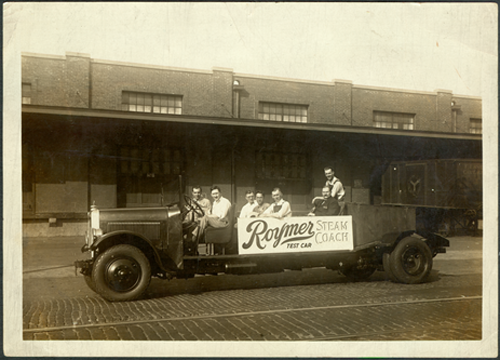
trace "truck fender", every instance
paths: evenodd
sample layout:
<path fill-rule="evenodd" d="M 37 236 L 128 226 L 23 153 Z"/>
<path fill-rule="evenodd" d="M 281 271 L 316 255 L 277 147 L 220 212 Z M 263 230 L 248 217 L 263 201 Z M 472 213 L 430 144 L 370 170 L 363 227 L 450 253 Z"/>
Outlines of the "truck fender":
<path fill-rule="evenodd" d="M 395 248 L 400 241 L 405 238 L 411 236 L 419 238 L 427 244 L 433 253 L 434 253 L 436 249 L 445 247 L 449 247 L 449 240 L 434 233 L 426 231 L 421 231 L 410 230 L 402 232 L 397 238 L 396 241 L 392 244 L 391 251 Z"/>
<path fill-rule="evenodd" d="M 401 240 L 407 237 L 411 236 L 416 233 L 415 232 L 414 230 L 409 230 L 402 232 L 403 233 L 395 232 L 387 233 L 382 236 L 381 241 L 384 245 L 386 247 L 390 247 L 391 252 L 397 245 Z"/>
<path fill-rule="evenodd" d="M 128 244 L 138 247 L 148 258 L 151 264 L 153 262 L 164 272 L 169 272 L 164 266 L 159 253 L 150 240 L 139 234 L 131 231 L 124 230 L 120 231 L 116 231 L 108 233 L 98 239 L 95 243 L 91 245 L 90 250 L 94 251 L 94 250 L 98 249 L 102 252 L 114 245 L 119 243 L 122 244 Z M 153 259 L 149 258 L 151 253 L 153 254 Z"/>
<path fill-rule="evenodd" d="M 430 232 L 420 230 L 422 231 L 417 232 L 418 235 L 422 236 L 427 244 L 431 249 L 433 251 L 436 249 L 450 246 L 450 241 L 445 238 L 437 234 Z"/>

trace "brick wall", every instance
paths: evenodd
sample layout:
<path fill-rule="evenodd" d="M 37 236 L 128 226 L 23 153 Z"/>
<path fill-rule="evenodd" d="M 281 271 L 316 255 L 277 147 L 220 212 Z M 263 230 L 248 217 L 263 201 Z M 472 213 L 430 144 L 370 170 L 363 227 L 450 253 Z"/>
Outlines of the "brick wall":
<path fill-rule="evenodd" d="M 258 105 L 260 101 L 290 104 L 308 105 L 308 123 L 323 123 L 369 127 L 373 127 L 373 111 L 382 111 L 415 114 L 415 131 L 453 132 L 453 120 L 451 102 L 454 98 L 461 107 L 457 114 L 457 133 L 469 133 L 469 118 L 481 118 L 481 100 L 473 97 L 453 96 L 452 91 L 442 90 L 430 93 L 357 86 L 348 81 L 336 80 L 330 83 L 297 81 L 234 74 L 232 69 L 216 68 L 211 71 L 165 68 L 165 67 L 115 63 L 102 61 L 92 61 L 88 55 L 68 53 L 64 57 L 37 55 L 23 55 L 22 60 L 22 81 L 31 84 L 31 104 L 38 105 L 83 108 L 88 107 L 104 110 L 120 110 L 122 91 L 183 95 L 183 115 L 231 118 L 233 105 L 233 80 L 239 80 L 243 89 L 240 93 L 240 117 L 246 119 L 258 119 Z"/>
<path fill-rule="evenodd" d="M 451 104 L 452 100 L 452 91 L 437 91 L 436 104 L 436 117 L 435 121 L 431 125 L 431 130 L 441 132 L 453 132 Z"/>
<path fill-rule="evenodd" d="M 66 57 L 46 57 L 22 56 L 22 83 L 31 83 L 31 104 L 37 105 L 58 106 L 80 108 L 85 108 L 89 106 L 89 79 L 90 57 L 81 55 L 68 53 Z"/>
<path fill-rule="evenodd" d="M 425 131 L 426 130 L 432 130 L 436 115 L 435 95 L 392 91 L 380 89 L 370 89 L 358 87 L 353 87 L 353 102 L 352 115 L 353 119 L 352 126 L 365 126 L 372 127 L 374 118 L 373 111 L 379 111 L 396 112 L 403 113 L 416 114 L 415 121 L 415 130 Z"/>
<path fill-rule="evenodd" d="M 213 68 L 213 88 L 212 92 L 213 96 L 213 107 L 212 116 L 221 117 L 232 117 L 232 93 L 233 73 L 232 69 Z"/>
<path fill-rule="evenodd" d="M 209 73 L 188 72 L 164 69 L 151 68 L 121 65 L 116 65 L 94 62 L 92 69 L 92 107 L 96 109 L 105 109 L 120 110 L 122 91 L 144 92 L 149 93 L 183 95 L 183 115 L 227 117 L 231 115 L 214 111 L 213 80 L 213 75 Z"/>
<path fill-rule="evenodd" d="M 352 82 L 340 81 L 335 81 L 334 94 L 334 123 L 338 124 L 347 125 L 351 125 L 352 119 Z"/>
<path fill-rule="evenodd" d="M 482 103 L 480 99 L 476 99 L 468 97 L 454 96 L 452 100 L 455 100 L 456 104 L 460 106 L 460 110 L 457 111 L 457 133 L 468 133 L 470 126 L 470 119 L 482 119 Z"/>
<path fill-rule="evenodd" d="M 299 82 L 246 77 L 235 75 L 235 79 L 239 80 L 244 89 L 241 93 L 240 98 L 240 118 L 254 119 L 258 118 L 258 107 L 259 101 L 303 105 L 309 105 L 308 115 L 309 122 L 314 123 L 333 123 L 334 97 L 334 89 L 333 85 L 325 84 L 311 84 Z"/>

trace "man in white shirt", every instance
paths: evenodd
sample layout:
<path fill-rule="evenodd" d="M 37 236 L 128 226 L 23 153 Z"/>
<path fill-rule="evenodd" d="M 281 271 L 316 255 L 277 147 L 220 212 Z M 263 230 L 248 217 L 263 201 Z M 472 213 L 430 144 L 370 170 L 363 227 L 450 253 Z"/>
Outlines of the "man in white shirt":
<path fill-rule="evenodd" d="M 331 191 L 331 197 L 335 198 L 340 201 L 344 201 L 345 192 L 342 184 L 339 179 L 334 176 L 334 172 L 332 168 L 333 167 L 328 166 L 324 168 L 325 175 L 327 179 L 325 186 L 326 186 L 330 187 Z"/>
<path fill-rule="evenodd" d="M 229 221 L 228 217 L 228 213 L 231 206 L 231 202 L 222 196 L 220 188 L 217 186 L 213 186 L 211 189 L 211 195 L 214 201 L 213 202 L 211 212 L 210 214 L 205 214 L 200 220 L 199 230 L 201 234 L 208 226 L 216 228 L 221 228 L 227 226 Z"/>
<path fill-rule="evenodd" d="M 292 216 L 292 212 L 291 208 L 290 203 L 284 200 L 282 192 L 279 188 L 275 188 L 272 192 L 272 197 L 275 202 L 269 206 L 265 212 L 260 216 L 265 217 L 270 217 L 281 218 L 288 217 Z"/>
<path fill-rule="evenodd" d="M 254 209 L 258 204 L 255 201 L 255 196 L 254 191 L 250 190 L 247 190 L 245 194 L 245 199 L 246 197 L 247 203 L 242 207 L 239 218 L 248 218 L 253 213 Z"/>

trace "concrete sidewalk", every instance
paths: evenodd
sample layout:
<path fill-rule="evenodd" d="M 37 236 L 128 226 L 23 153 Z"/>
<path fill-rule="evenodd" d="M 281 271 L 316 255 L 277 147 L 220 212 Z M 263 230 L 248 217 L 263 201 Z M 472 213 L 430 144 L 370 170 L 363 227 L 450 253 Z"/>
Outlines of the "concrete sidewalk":
<path fill-rule="evenodd" d="M 75 276 L 74 261 L 90 258 L 90 254 L 81 252 L 81 248 L 85 242 L 83 235 L 76 237 L 33 238 L 27 238 L 23 239 L 23 278 L 27 279 L 32 278 L 59 277 L 64 277 Z M 438 254 L 436 258 L 439 262 L 450 260 L 478 260 L 482 259 L 483 253 L 482 247 L 483 243 L 483 239 L 479 237 L 462 236 L 449 238 L 450 244 L 446 254 Z"/>

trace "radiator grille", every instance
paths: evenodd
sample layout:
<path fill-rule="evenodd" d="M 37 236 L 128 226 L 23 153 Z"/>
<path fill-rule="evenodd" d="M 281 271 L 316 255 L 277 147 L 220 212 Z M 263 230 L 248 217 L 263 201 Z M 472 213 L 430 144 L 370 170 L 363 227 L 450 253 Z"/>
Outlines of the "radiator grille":
<path fill-rule="evenodd" d="M 156 239 L 160 239 L 161 231 L 161 222 L 109 222 L 108 225 L 108 232 L 120 230 L 126 230 L 141 234 L 142 235 L 151 240 Z"/>

